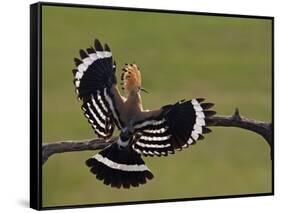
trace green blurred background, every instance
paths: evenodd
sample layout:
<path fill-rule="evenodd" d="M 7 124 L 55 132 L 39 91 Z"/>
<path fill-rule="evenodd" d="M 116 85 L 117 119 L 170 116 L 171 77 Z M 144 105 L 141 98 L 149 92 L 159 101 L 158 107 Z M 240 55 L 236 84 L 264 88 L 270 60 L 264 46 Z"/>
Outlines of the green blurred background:
<path fill-rule="evenodd" d="M 221 115 L 231 115 L 235 107 L 239 107 L 241 114 L 246 117 L 264 121 L 271 121 L 271 83 L 271 20 L 179 14 L 172 14 L 94 9 L 67 7 L 43 6 L 43 142 L 48 143 L 61 140 L 94 138 L 95 136 L 90 126 L 84 117 L 74 91 L 72 71 L 74 67 L 73 58 L 78 56 L 79 49 L 90 47 L 95 37 L 109 44 L 117 63 L 118 79 L 122 65 L 126 62 L 130 63 L 134 61 L 140 66 L 143 78 L 143 85 L 151 94 L 143 94 L 144 108 L 156 108 L 169 103 L 173 103 L 184 98 L 204 97 L 216 104 L 215 110 Z M 92 151 L 58 154 L 51 157 L 43 167 L 43 207 L 69 205 L 95 204 L 117 202 L 136 201 L 228 195 L 234 195 L 271 192 L 271 169 L 270 150 L 264 139 L 254 133 L 236 128 L 226 128 L 214 127 L 212 134 L 207 135 L 206 139 L 187 149 L 167 158 L 144 158 L 145 162 L 155 175 L 154 179 L 141 187 L 128 190 L 122 189 L 113 189 L 104 185 L 93 176 L 83 162 L 97 152 Z"/>

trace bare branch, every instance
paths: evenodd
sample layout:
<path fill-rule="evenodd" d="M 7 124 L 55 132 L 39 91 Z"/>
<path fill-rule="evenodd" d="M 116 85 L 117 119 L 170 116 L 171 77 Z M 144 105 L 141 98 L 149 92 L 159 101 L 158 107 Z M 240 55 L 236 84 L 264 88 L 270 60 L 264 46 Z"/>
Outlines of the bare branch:
<path fill-rule="evenodd" d="M 264 122 L 248 119 L 240 116 L 239 110 L 237 108 L 232 116 L 215 116 L 209 119 L 208 118 L 209 126 L 224 127 L 236 127 L 248 130 L 256 133 L 260 135 L 264 138 L 272 149 L 272 124 Z M 42 165 L 48 160 L 48 158 L 54 154 L 59 153 L 76 151 L 97 150 L 102 149 L 112 143 L 116 141 L 116 137 L 106 142 L 105 140 L 101 139 L 91 139 L 79 141 L 67 140 L 69 141 L 60 141 L 51 143 L 43 144 L 42 149 Z"/>
<path fill-rule="evenodd" d="M 249 119 L 241 117 L 238 109 L 237 108 L 232 116 L 215 116 L 208 120 L 210 121 L 210 126 L 232 127 L 237 127 L 251 131 L 255 132 L 263 137 L 271 147 L 272 145 L 272 124 L 270 123 L 263 122 Z"/>
<path fill-rule="evenodd" d="M 116 140 L 116 137 L 106 142 L 105 140 L 101 139 L 92 139 L 77 141 L 71 140 L 54 142 L 45 144 L 42 145 L 42 164 L 44 164 L 48 159 L 51 155 L 58 153 L 70 152 L 74 151 L 78 151 L 97 150 L 102 149 L 112 143 Z"/>

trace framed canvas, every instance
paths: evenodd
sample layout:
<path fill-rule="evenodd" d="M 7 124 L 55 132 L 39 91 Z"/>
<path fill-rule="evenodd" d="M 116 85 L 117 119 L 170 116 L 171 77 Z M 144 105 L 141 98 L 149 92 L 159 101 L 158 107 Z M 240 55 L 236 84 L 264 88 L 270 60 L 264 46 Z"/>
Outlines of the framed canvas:
<path fill-rule="evenodd" d="M 70 4 L 46 3 L 42 2 L 30 5 L 30 124 L 30 206 L 35 209 L 45 209 L 193 200 L 274 195 L 274 178 L 273 103 L 274 33 L 273 17 L 246 15 L 223 14 L 114 7 Z"/>

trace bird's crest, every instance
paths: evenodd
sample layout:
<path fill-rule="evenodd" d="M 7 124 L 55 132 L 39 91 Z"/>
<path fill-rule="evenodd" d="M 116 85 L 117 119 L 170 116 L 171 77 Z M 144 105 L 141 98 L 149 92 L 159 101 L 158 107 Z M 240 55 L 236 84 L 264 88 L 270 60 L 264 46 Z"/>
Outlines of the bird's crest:
<path fill-rule="evenodd" d="M 139 69 L 137 65 L 135 64 L 125 64 L 125 66 L 122 70 L 121 79 L 122 81 L 121 86 L 122 84 L 122 89 L 126 91 L 128 93 L 134 90 L 142 88 L 141 87 L 141 74 Z"/>

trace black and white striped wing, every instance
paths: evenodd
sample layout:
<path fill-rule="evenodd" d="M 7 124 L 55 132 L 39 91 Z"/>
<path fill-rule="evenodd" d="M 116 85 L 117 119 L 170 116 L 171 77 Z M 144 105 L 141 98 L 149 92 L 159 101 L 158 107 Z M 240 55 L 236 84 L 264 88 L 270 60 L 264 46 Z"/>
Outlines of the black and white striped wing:
<path fill-rule="evenodd" d="M 203 134 L 211 132 L 211 130 L 207 128 L 208 122 L 208 118 L 214 115 L 216 112 L 208 110 L 215 104 L 209 103 L 202 103 L 205 99 L 193 99 L 189 101 L 182 101 L 172 105 L 167 105 L 162 108 L 161 112 L 154 116 L 152 115 L 146 116 L 147 112 L 143 112 L 143 119 L 134 123 L 135 135 L 135 139 L 133 142 L 132 148 L 140 154 L 151 156 L 155 155 L 160 156 L 166 156 L 174 153 L 174 150 L 180 150 L 194 144 L 197 140 L 204 139 Z"/>
<path fill-rule="evenodd" d="M 107 139 L 111 137 L 113 133 L 115 125 L 119 128 L 123 125 L 119 113 L 119 111 L 122 106 L 123 100 L 116 87 L 116 75 L 115 77 L 116 66 L 115 61 L 113 64 L 112 54 L 108 45 L 107 44 L 103 47 L 100 42 L 96 39 L 94 43 L 94 48 L 91 47 L 85 50 L 80 50 L 80 59 L 76 58 L 74 60 L 77 68 L 73 70 L 75 90 L 79 99 L 83 101 L 82 108 L 86 117 L 93 128 L 96 134 L 100 137 Z"/>

